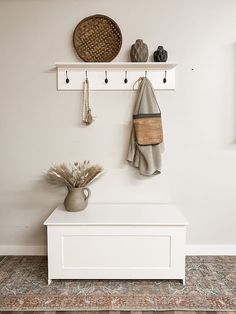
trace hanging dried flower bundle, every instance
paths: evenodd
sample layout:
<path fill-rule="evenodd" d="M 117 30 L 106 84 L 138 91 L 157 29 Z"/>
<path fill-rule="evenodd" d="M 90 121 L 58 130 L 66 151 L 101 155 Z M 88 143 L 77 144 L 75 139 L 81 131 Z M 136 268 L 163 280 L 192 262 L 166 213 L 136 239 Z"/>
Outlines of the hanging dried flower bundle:
<path fill-rule="evenodd" d="M 85 187 L 95 180 L 98 176 L 102 174 L 103 170 L 102 166 L 96 165 L 90 165 L 90 161 L 85 161 L 81 163 L 76 161 L 74 164 L 67 166 L 65 163 L 53 166 L 49 169 L 45 176 L 48 182 L 54 185 L 65 186 L 69 188 L 80 188 Z"/>

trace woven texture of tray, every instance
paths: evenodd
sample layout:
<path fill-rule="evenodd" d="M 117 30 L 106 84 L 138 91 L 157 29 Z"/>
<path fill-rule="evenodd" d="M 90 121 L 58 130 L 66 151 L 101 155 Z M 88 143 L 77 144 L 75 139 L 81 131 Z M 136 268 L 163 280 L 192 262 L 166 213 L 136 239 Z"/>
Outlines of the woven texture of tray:
<path fill-rule="evenodd" d="M 83 60 L 87 62 L 110 62 L 116 57 L 120 50 L 122 43 L 122 35 L 119 26 L 110 18 L 106 16 L 102 15 L 94 15 L 86 18 L 81 21 L 76 27 L 74 31 L 73 37 L 73 41 L 74 47 L 79 57 Z"/>

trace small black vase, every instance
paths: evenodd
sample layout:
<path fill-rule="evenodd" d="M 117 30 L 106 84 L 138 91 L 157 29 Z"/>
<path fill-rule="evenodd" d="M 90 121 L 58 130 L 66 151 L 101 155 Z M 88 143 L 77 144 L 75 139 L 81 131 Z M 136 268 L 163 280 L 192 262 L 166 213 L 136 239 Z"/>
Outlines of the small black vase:
<path fill-rule="evenodd" d="M 157 50 L 155 51 L 153 55 L 155 63 L 156 62 L 166 62 L 168 57 L 168 52 L 165 50 L 164 50 L 163 46 L 158 46 Z"/>

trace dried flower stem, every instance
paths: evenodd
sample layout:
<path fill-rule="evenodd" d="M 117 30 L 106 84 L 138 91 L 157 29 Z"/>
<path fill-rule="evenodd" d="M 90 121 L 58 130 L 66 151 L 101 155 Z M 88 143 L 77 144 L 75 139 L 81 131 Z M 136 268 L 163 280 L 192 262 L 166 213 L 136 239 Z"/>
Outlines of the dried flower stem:
<path fill-rule="evenodd" d="M 90 165 L 90 162 L 85 160 L 83 163 L 76 162 L 72 165 L 67 166 L 65 163 L 53 166 L 49 169 L 45 176 L 48 182 L 54 185 L 59 185 L 66 186 L 69 188 L 78 188 L 86 186 L 95 180 L 98 176 L 102 174 L 103 168 L 98 165 Z"/>

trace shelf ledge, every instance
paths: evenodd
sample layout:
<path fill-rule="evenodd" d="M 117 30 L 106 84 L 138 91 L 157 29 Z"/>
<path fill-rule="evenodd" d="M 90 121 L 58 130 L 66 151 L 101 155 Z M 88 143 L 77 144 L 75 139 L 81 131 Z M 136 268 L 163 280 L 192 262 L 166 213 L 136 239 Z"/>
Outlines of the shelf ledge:
<path fill-rule="evenodd" d="M 114 69 L 121 70 L 119 69 L 142 70 L 146 70 L 150 69 L 155 70 L 169 70 L 174 68 L 178 65 L 176 63 L 156 62 L 56 62 L 55 64 L 56 68 L 68 68 L 89 69 L 111 69 L 116 70 Z"/>

